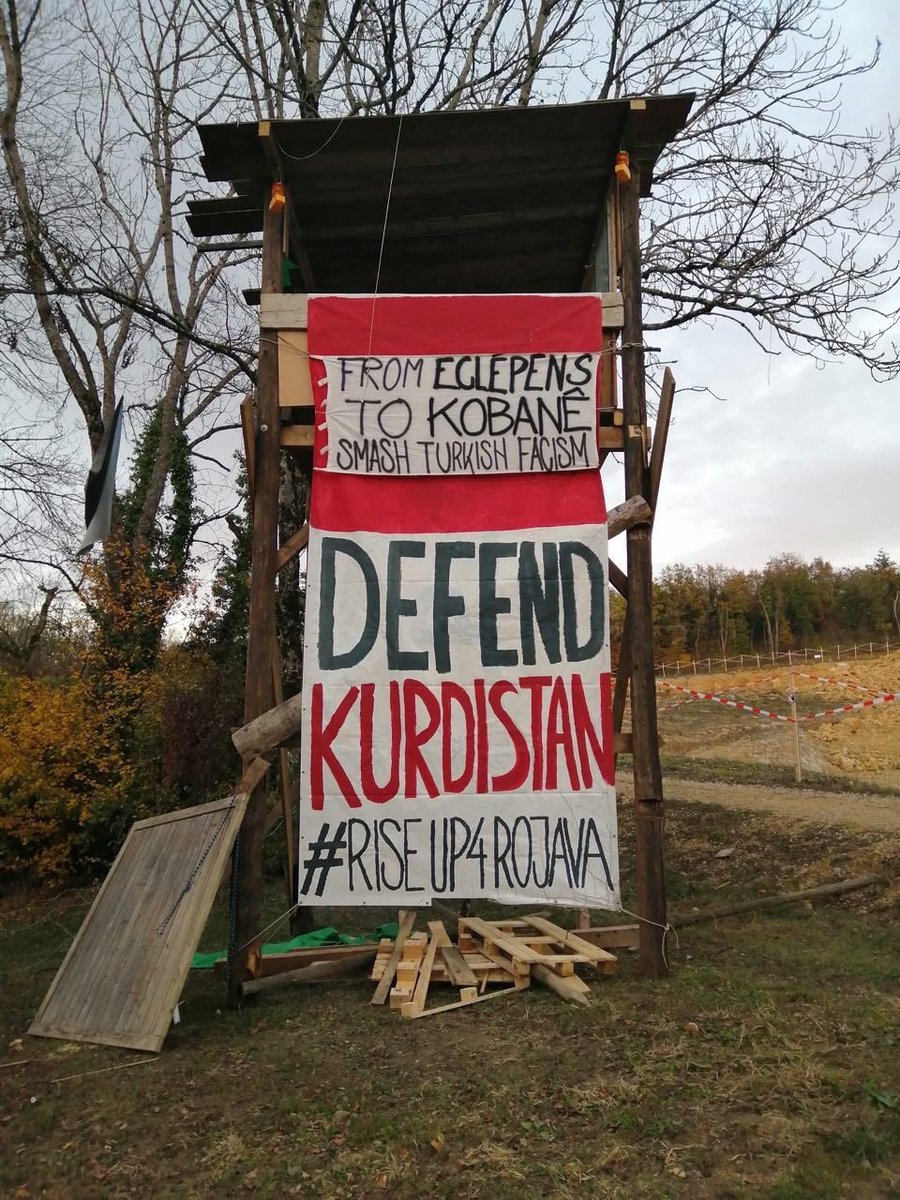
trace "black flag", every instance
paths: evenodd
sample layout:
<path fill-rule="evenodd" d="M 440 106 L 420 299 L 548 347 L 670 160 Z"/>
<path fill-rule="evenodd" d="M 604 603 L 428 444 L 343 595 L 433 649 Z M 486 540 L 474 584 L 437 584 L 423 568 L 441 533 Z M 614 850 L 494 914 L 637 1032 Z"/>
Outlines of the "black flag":
<path fill-rule="evenodd" d="M 86 531 L 78 552 L 83 553 L 97 542 L 105 539 L 110 534 L 116 471 L 123 419 L 123 402 L 119 401 L 116 407 L 112 421 L 107 427 L 93 459 L 85 489 L 85 523 Z"/>

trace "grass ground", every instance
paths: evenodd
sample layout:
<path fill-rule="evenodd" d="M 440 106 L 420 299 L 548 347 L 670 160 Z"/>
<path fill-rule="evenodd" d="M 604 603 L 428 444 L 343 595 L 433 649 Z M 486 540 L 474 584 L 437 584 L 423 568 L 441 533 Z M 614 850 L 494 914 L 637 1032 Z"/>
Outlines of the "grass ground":
<path fill-rule="evenodd" d="M 413 1023 L 367 1005 L 372 986 L 364 981 L 276 992 L 238 1012 L 223 1007 L 223 985 L 198 971 L 189 979 L 178 1025 L 158 1058 L 27 1037 L 24 1032 L 90 899 L 89 893 L 6 898 L 0 924 L 3 1052 L 0 1056 L 0 1194 L 12 1197 L 179 1197 L 235 1195 L 353 1198 L 654 1198 L 808 1200 L 893 1198 L 900 1188 L 900 940 L 892 891 L 873 890 L 808 909 L 798 906 L 687 928 L 669 947 L 674 971 L 665 982 L 643 981 L 627 953 L 620 976 L 595 981 L 593 1007 L 575 1010 L 539 988 L 458 1014 Z M 774 821 L 771 816 L 682 803 L 670 806 L 669 839 L 671 904 L 675 913 L 875 869 L 896 873 L 896 841 L 877 834 Z M 321 913 L 349 931 L 369 929 L 386 913 Z M 632 861 L 630 812 L 622 807 L 623 862 Z M 212 949 L 221 940 L 224 914 L 217 913 L 203 944 Z M 736 847 L 731 858 L 714 858 L 723 846 Z M 273 915 L 284 896 L 272 893 Z"/>

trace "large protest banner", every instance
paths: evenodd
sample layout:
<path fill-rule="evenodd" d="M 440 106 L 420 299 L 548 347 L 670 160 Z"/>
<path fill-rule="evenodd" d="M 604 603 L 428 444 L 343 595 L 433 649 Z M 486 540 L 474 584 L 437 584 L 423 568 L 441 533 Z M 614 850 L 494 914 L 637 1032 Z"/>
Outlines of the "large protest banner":
<path fill-rule="evenodd" d="M 301 774 L 299 893 L 301 901 L 329 904 L 427 905 L 432 897 L 480 897 L 616 908 L 619 901 L 608 624 L 606 514 L 596 450 L 601 324 L 599 296 L 313 296 L 309 303 L 309 354 L 317 409 L 308 566 Z"/>

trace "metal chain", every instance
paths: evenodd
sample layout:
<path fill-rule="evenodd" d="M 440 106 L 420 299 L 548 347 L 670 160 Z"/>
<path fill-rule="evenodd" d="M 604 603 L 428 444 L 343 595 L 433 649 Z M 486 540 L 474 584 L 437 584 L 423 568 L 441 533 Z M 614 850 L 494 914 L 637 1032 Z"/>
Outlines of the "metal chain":
<path fill-rule="evenodd" d="M 224 810 L 220 821 L 200 855 L 194 867 L 169 911 L 156 930 L 157 936 L 162 936 L 173 919 L 179 908 L 184 898 L 191 890 L 219 835 L 223 830 L 234 807 L 233 802 Z"/>

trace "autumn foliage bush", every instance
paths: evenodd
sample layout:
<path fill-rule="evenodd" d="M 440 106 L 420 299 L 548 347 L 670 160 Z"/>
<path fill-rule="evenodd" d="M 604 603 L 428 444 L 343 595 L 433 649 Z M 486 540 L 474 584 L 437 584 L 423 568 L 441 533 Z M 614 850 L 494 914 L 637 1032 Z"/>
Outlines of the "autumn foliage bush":
<path fill-rule="evenodd" d="M 33 678 L 0 671 L 0 872 L 5 879 L 25 876 L 53 883 L 94 878 L 102 874 L 136 819 L 211 799 L 233 775 L 238 765 L 229 732 L 240 716 L 240 675 L 227 669 L 204 647 L 190 644 L 166 646 L 161 642 L 162 623 L 182 588 L 166 575 L 152 577 L 121 552 L 111 571 L 89 570 L 85 598 L 91 618 L 90 629 L 73 631 L 66 673 Z"/>

